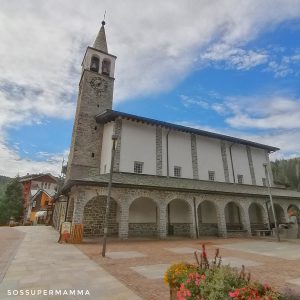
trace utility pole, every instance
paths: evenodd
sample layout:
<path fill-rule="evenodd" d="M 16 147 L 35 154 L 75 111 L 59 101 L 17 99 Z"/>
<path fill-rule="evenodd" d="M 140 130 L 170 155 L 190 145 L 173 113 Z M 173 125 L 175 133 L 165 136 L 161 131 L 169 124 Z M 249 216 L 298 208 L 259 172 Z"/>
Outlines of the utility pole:
<path fill-rule="evenodd" d="M 276 216 L 275 211 L 273 200 L 271 189 L 270 187 L 269 172 L 267 166 L 268 168 L 268 164 L 266 163 L 263 164 L 263 165 L 265 169 L 265 173 L 267 184 L 268 192 L 270 200 L 270 202 L 272 210 L 273 217 L 275 225 L 275 229 L 276 233 L 277 241 L 280 242 L 279 230 Z"/>
<path fill-rule="evenodd" d="M 102 256 L 105 257 L 106 249 L 107 238 L 108 224 L 109 207 L 110 203 L 111 194 L 112 180 L 114 163 L 115 153 L 118 136 L 114 134 L 112 137 L 113 144 L 112 145 L 111 158 L 110 173 L 108 187 L 108 192 L 106 204 L 106 208 L 104 218 L 104 230 L 103 241 L 102 252 Z"/>

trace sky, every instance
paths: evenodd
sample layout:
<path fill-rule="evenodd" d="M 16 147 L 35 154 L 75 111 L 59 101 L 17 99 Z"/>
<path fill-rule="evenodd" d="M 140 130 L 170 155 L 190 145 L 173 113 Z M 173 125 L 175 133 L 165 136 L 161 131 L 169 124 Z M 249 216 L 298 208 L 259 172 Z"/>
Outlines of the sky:
<path fill-rule="evenodd" d="M 278 147 L 282 150 L 271 155 L 272 160 L 300 156 L 300 0 L 190 0 L 184 1 L 174 0 L 154 1 L 138 0 L 116 1 L 76 0 L 1 0 L 0 23 L 0 175 L 12 176 L 44 172 L 60 175 L 62 161 L 67 159 L 70 145 L 82 60 L 86 47 L 93 44 L 106 9 L 106 33 L 109 53 L 117 56 L 113 108 L 121 111 L 238 137 Z"/>

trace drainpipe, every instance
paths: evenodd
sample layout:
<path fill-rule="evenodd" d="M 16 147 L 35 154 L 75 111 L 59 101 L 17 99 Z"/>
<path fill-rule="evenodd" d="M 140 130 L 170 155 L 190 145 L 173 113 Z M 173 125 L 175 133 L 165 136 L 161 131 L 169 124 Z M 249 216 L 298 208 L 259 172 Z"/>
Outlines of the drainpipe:
<path fill-rule="evenodd" d="M 166 135 L 166 155 L 167 171 L 167 176 L 169 179 L 169 134 L 171 130 L 169 129 Z"/>
<path fill-rule="evenodd" d="M 195 197 L 193 197 L 194 213 L 195 222 L 196 236 L 197 240 L 199 238 L 198 225 L 197 211 L 196 206 L 196 201 Z"/>
<path fill-rule="evenodd" d="M 236 143 L 232 143 L 229 147 L 230 156 L 231 160 L 231 164 L 233 177 L 233 183 L 236 183 L 234 168 L 233 162 L 232 151 L 232 146 Z"/>

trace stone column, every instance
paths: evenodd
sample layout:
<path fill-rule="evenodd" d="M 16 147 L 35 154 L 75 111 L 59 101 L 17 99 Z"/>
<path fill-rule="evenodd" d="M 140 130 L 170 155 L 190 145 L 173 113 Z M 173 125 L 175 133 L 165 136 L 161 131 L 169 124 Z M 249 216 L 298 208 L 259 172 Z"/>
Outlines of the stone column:
<path fill-rule="evenodd" d="M 128 233 L 129 227 L 128 229 L 129 223 L 128 225 L 129 219 L 129 209 L 128 202 L 122 199 L 122 201 L 120 207 L 120 212 L 119 231 L 119 238 L 122 239 L 127 239 L 128 237 Z"/>
<path fill-rule="evenodd" d="M 167 207 L 164 203 L 160 203 L 159 206 L 159 214 L 158 235 L 160 239 L 165 239 L 167 236 Z"/>
<path fill-rule="evenodd" d="M 227 236 L 226 220 L 225 215 L 225 207 L 224 203 L 216 203 L 217 220 L 218 222 L 218 234 L 221 238 L 222 237 L 226 238 Z"/>
<path fill-rule="evenodd" d="M 161 176 L 162 176 L 162 128 L 158 126 L 156 126 L 156 175 Z"/>
<path fill-rule="evenodd" d="M 249 213 L 249 203 L 241 203 L 239 209 L 240 209 L 241 217 L 241 221 L 245 230 L 247 230 L 249 236 L 253 235 L 252 234 L 251 231 L 251 227 Z"/>
<path fill-rule="evenodd" d="M 193 200 L 189 201 L 189 208 L 190 224 L 190 237 L 192 238 L 196 238 L 196 228 L 195 219 L 194 210 L 193 201 L 191 201 Z"/>
<path fill-rule="evenodd" d="M 223 141 L 220 142 L 221 149 L 221 153 L 223 165 L 224 173 L 225 182 L 230 182 L 229 174 L 229 170 L 227 156 L 226 145 L 227 144 Z"/>
<path fill-rule="evenodd" d="M 121 139 L 122 124 L 122 120 L 121 118 L 117 118 L 115 122 L 114 130 L 114 134 L 117 135 L 118 138 L 116 147 L 115 154 L 113 170 L 115 172 L 119 172 L 120 162 L 121 141 Z"/>
<path fill-rule="evenodd" d="M 253 163 L 252 154 L 250 146 L 246 146 L 247 155 L 248 159 L 249 168 L 250 170 L 251 180 L 253 185 L 256 185 L 256 181 L 254 167 Z"/>
<path fill-rule="evenodd" d="M 83 217 L 84 207 L 86 203 L 86 197 L 85 192 L 82 191 L 78 193 L 78 194 L 74 201 L 74 208 L 72 221 L 71 242 L 74 243 L 81 243 L 83 238 Z"/>
<path fill-rule="evenodd" d="M 193 179 L 199 179 L 198 166 L 197 150 L 197 146 L 196 135 L 192 134 L 191 135 L 191 147 L 192 165 L 193 175 Z"/>

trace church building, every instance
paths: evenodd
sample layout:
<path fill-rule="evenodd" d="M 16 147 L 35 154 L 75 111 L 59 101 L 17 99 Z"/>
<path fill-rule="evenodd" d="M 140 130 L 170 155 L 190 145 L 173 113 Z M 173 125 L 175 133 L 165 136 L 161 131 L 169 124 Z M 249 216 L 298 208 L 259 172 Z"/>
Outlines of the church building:
<path fill-rule="evenodd" d="M 112 147 L 115 142 L 115 149 L 110 206 L 108 220 L 108 234 L 123 238 L 144 236 L 162 238 L 169 236 L 190 236 L 212 235 L 224 237 L 240 235 L 249 236 L 259 229 L 270 229 L 275 225 L 269 199 L 268 184 L 270 184 L 278 223 L 285 223 L 289 220 L 288 212 L 291 207 L 300 210 L 300 193 L 274 186 L 269 158 L 270 154 L 279 148 L 242 139 L 187 127 L 113 110 L 113 94 L 114 88 L 116 56 L 109 53 L 105 33 L 105 22 L 103 22 L 92 48 L 88 46 L 83 58 L 77 105 L 63 195 L 56 206 L 54 219 L 57 229 L 63 220 L 72 222 L 72 228 L 82 228 L 76 234 L 76 241 L 80 242 L 83 238 L 103 235 L 103 223 L 109 183 Z"/>

